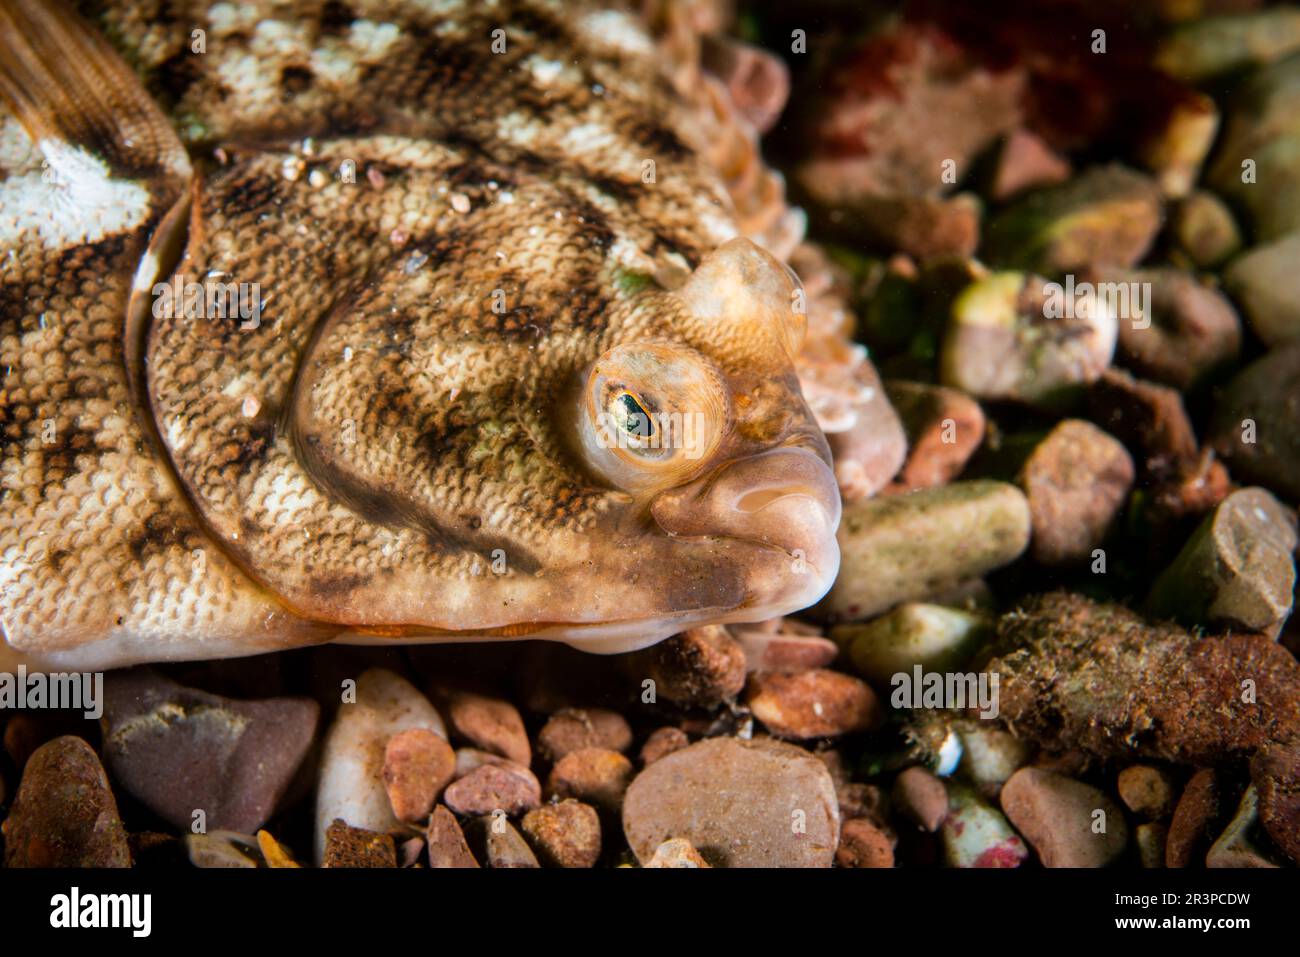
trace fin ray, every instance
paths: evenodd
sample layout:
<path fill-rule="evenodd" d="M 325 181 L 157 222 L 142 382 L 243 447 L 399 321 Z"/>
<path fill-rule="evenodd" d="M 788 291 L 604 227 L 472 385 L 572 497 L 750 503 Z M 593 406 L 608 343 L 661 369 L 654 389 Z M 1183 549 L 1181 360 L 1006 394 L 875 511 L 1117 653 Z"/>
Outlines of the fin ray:
<path fill-rule="evenodd" d="M 40 148 L 57 174 L 68 162 L 67 151 L 54 144 L 65 144 L 83 149 L 108 164 L 115 177 L 149 181 L 156 209 L 168 209 L 183 190 L 192 173 L 188 155 L 172 127 L 133 72 L 112 47 L 59 0 L 0 0 L 0 96 Z"/>

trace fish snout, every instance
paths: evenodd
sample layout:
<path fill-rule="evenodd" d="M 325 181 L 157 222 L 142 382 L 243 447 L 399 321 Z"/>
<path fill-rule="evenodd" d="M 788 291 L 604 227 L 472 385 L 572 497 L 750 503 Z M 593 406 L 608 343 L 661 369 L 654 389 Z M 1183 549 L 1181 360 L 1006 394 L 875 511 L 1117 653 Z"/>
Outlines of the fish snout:
<path fill-rule="evenodd" d="M 841 501 L 834 475 L 824 460 L 810 449 L 782 448 L 739 459 L 687 485 L 661 494 L 651 505 L 651 514 L 662 529 L 673 536 L 718 536 L 762 545 L 786 553 L 791 578 L 777 589 L 793 598 L 796 594 L 807 598 L 809 604 L 828 588 L 838 570 L 839 552 L 836 533 L 841 513 Z M 767 590 L 778 585 L 772 581 Z"/>

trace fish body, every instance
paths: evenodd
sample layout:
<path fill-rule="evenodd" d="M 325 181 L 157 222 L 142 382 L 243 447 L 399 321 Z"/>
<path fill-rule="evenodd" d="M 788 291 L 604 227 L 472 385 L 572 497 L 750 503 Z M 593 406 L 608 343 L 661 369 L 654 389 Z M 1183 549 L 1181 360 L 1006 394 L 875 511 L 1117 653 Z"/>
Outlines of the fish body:
<path fill-rule="evenodd" d="M 801 284 L 779 258 L 745 237 L 694 105 L 672 87 L 647 33 L 631 14 L 571 3 L 179 3 L 160 20 L 142 2 L 90 7 L 87 21 L 35 0 L 4 0 L 0 65 L 0 256 L 0 623 L 9 646 L 45 664 L 84 667 L 246 654 L 332 640 L 413 641 L 544 637 L 603 652 L 639 647 L 699 623 L 760 620 L 808 606 L 827 589 L 837 569 L 839 501 L 826 439 L 802 395 L 795 365 L 806 333 Z"/>

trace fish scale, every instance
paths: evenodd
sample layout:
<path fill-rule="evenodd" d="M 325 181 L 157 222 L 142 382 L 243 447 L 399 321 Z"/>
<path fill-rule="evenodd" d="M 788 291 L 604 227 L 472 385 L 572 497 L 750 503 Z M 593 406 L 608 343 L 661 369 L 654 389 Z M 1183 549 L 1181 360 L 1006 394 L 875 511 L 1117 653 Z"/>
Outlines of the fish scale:
<path fill-rule="evenodd" d="M 709 124 L 670 83 L 651 40 L 634 16 L 589 4 L 513 3 L 172 3 L 161 17 L 147 3 L 81 4 L 85 23 L 59 6 L 1 0 L 10 33 L 0 46 L 0 99 L 14 114 L 0 137 L 0 192 L 16 202 L 0 214 L 0 362 L 11 369 L 0 395 L 5 454 L 0 495 L 0 619 L 9 645 L 39 662 L 84 667 L 245 654 L 335 639 L 376 641 L 546 637 L 605 652 L 645 645 L 694 624 L 771 617 L 811 603 L 835 575 L 838 505 L 825 439 L 802 398 L 796 373 L 797 279 L 771 255 L 742 238 L 726 186 L 705 156 Z M 702 419 L 710 444 L 697 462 L 680 449 L 633 451 L 596 442 L 596 383 Z M 245 314 L 206 314 L 224 289 L 239 291 Z M 39 186 L 42 159 L 58 176 Z M 179 308 L 158 308 L 175 289 Z"/>

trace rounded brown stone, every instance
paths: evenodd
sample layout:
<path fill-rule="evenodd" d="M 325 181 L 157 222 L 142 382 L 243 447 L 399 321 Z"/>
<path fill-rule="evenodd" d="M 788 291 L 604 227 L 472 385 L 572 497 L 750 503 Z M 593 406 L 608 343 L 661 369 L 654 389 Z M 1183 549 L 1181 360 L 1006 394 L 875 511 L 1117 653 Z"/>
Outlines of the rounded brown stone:
<path fill-rule="evenodd" d="M 623 830 L 634 853 L 644 864 L 665 841 L 676 838 L 688 839 L 713 866 L 754 867 L 830 867 L 839 840 L 839 816 L 834 783 L 825 765 L 802 748 L 772 739 L 748 741 L 735 738 L 712 738 L 664 756 L 643 770 L 630 785 L 623 806 Z"/>
<path fill-rule="evenodd" d="M 1124 445 L 1101 429 L 1085 421 L 1072 419 L 1061 422 L 1034 450 L 1023 467 L 1019 481 L 1029 501 L 1032 518 L 1031 553 L 1038 561 L 1049 564 L 1083 561 L 1101 544 L 1129 493 L 1134 480 L 1134 464 Z"/>
<path fill-rule="evenodd" d="M 800 739 L 837 736 L 870 729 L 878 725 L 884 715 L 874 692 L 860 679 L 824 668 L 798 672 L 760 672 L 751 676 L 745 699 L 755 717 L 776 736 Z"/>
<path fill-rule="evenodd" d="M 544 805 L 527 813 L 521 823 L 522 829 L 543 863 L 550 866 L 566 868 L 592 868 L 599 858 L 601 849 L 601 832 L 599 816 L 594 808 L 577 800 L 567 799 L 557 803 Z"/>
<path fill-rule="evenodd" d="M 456 765 L 456 755 L 444 738 L 428 729 L 411 728 L 394 735 L 386 744 L 382 774 L 385 787 L 395 815 L 400 821 L 415 822 L 426 819 L 438 796 L 453 778 Z"/>
<path fill-rule="evenodd" d="M 1033 847 L 1046 867 L 1104 867 L 1123 854 L 1127 844 L 1128 830 L 1122 811 L 1100 790 L 1061 774 L 1034 767 L 1025 767 L 1013 774 L 1002 787 L 1000 801 L 1007 818 Z"/>
<path fill-rule="evenodd" d="M 1117 789 L 1122 801 L 1130 810 L 1148 820 L 1159 820 L 1168 816 L 1172 811 L 1175 803 L 1176 793 L 1173 780 L 1167 771 L 1148 765 L 1132 765 L 1119 773 L 1117 780 Z"/>
<path fill-rule="evenodd" d="M 80 737 L 60 736 L 40 746 L 28 757 L 11 812 L 3 823 L 6 867 L 99 867 L 122 868 L 131 866 L 129 844 L 105 771 L 91 746 Z"/>
<path fill-rule="evenodd" d="M 485 764 L 456 780 L 445 789 L 443 799 L 451 809 L 462 815 L 489 815 L 501 809 L 509 816 L 537 807 L 541 802 L 540 783 L 528 769 L 515 765 L 501 765 Z"/>
<path fill-rule="evenodd" d="M 555 762 L 572 752 L 584 748 L 595 747 L 622 752 L 632 744 L 632 732 L 626 720 L 618 712 L 597 708 L 567 708 L 553 714 L 538 734 L 538 749 L 546 759 Z"/>
<path fill-rule="evenodd" d="M 746 674 L 746 661 L 743 649 L 730 635 L 725 627 L 717 625 L 691 629 L 629 657 L 627 666 L 634 679 L 654 681 L 657 695 L 669 701 L 686 706 L 711 707 L 736 697 L 743 688 Z"/>
<path fill-rule="evenodd" d="M 429 866 L 433 868 L 478 868 L 479 865 L 469 848 L 463 832 L 453 813 L 442 805 L 438 805 L 433 809 L 426 832 Z"/>
<path fill-rule="evenodd" d="M 855 818 L 844 822 L 835 859 L 838 866 L 849 868 L 892 868 L 894 864 L 894 853 L 892 843 L 886 833 L 865 818 Z"/>
<path fill-rule="evenodd" d="M 1251 775 L 1258 789 L 1259 813 L 1264 829 L 1280 849 L 1296 863 L 1300 863 L 1300 744 L 1292 742 L 1284 744 L 1271 744 L 1261 748 L 1251 761 Z"/>
<path fill-rule="evenodd" d="M 923 830 L 932 833 L 937 832 L 947 815 L 949 806 L 947 791 L 942 781 L 923 767 L 913 766 L 903 771 L 895 780 L 892 792 L 894 804 Z"/>
<path fill-rule="evenodd" d="M 647 766 L 657 760 L 673 752 L 689 746 L 690 741 L 687 733 L 679 728 L 669 726 L 657 729 L 648 736 L 641 749 L 640 755 L 643 766 Z"/>
<path fill-rule="evenodd" d="M 569 753 L 555 765 L 548 779 L 548 793 L 555 796 L 577 798 L 604 809 L 616 812 L 621 805 L 633 772 L 632 763 L 620 753 L 603 748 L 585 748 Z"/>
<path fill-rule="evenodd" d="M 463 690 L 446 691 L 447 715 L 455 732 L 478 748 L 504 756 L 527 768 L 531 763 L 531 749 L 521 716 L 513 704 L 503 700 Z"/>
<path fill-rule="evenodd" d="M 1209 829 L 1219 814 L 1219 791 L 1216 773 L 1213 769 L 1203 768 L 1194 773 L 1185 786 L 1176 806 L 1169 828 L 1166 844 L 1165 865 L 1170 868 L 1181 868 L 1189 866 L 1209 843 Z"/>

